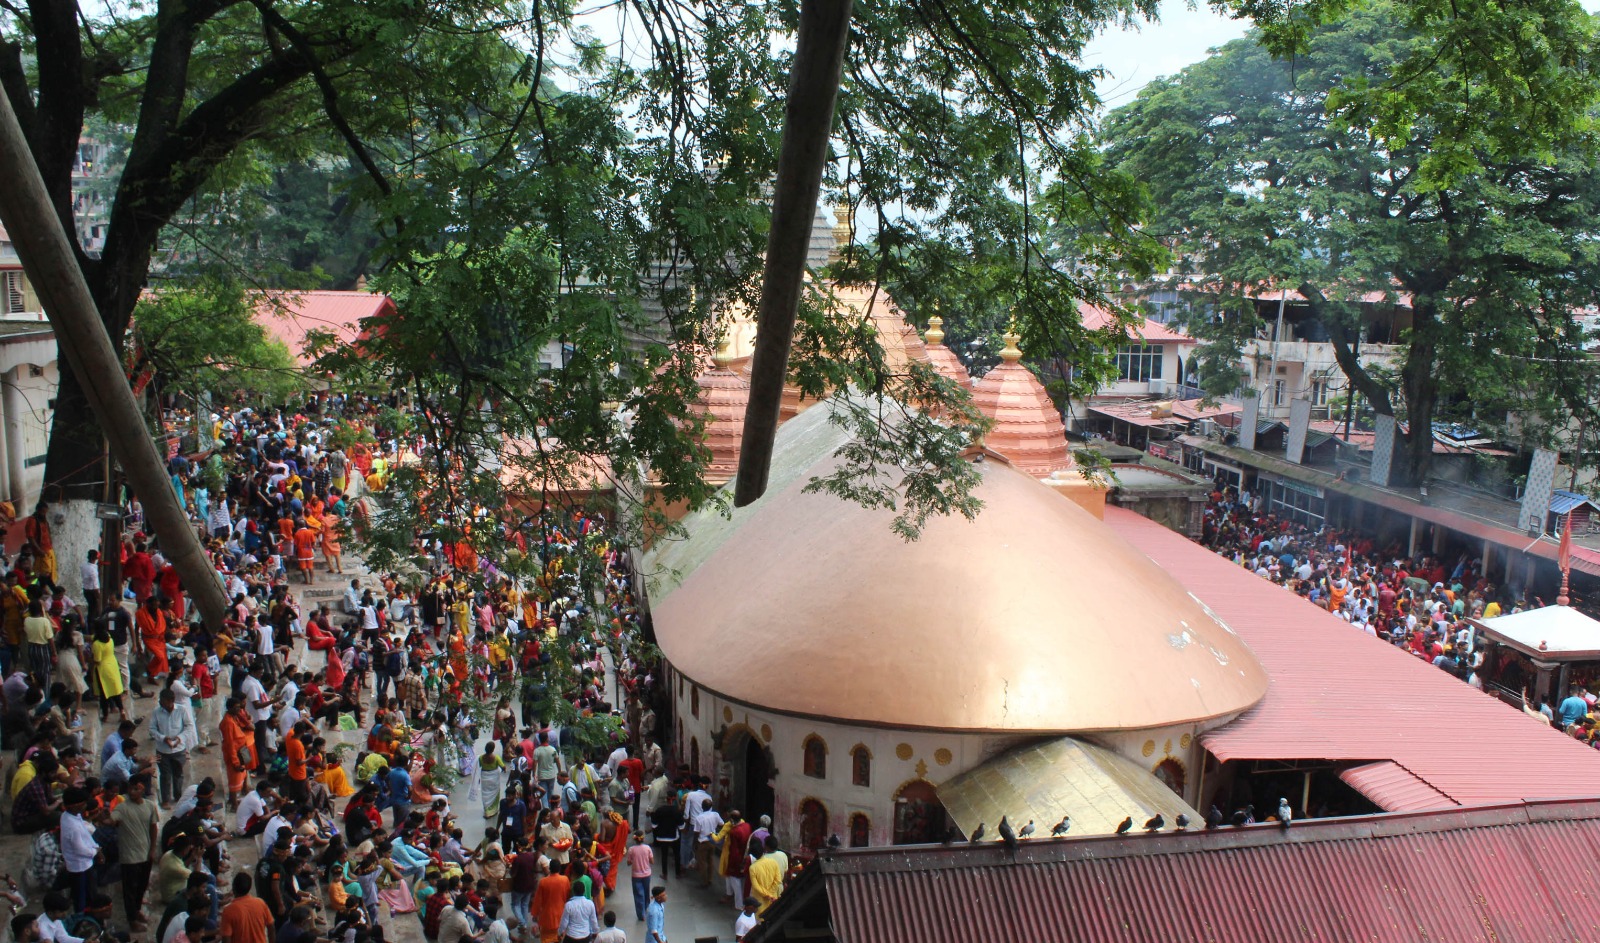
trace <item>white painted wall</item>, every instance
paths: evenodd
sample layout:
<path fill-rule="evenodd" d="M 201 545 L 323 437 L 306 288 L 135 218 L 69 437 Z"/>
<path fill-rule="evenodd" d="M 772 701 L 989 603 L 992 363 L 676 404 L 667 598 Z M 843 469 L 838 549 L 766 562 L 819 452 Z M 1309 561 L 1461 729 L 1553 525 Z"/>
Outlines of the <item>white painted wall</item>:
<path fill-rule="evenodd" d="M 900 730 L 827 723 L 753 709 L 700 690 L 696 717 L 692 681 L 673 673 L 674 724 L 682 723 L 677 754 L 681 763 L 688 764 L 691 738 L 699 743 L 701 762 L 697 772 L 714 778 L 713 794 L 720 801 L 732 794 L 731 766 L 711 750 L 714 732 L 728 728 L 723 742 L 731 747 L 738 738 L 732 734 L 741 724 L 771 750 L 776 765 L 774 830 L 785 850 L 798 846 L 800 803 L 809 798 L 819 799 L 829 811 L 829 831 L 848 843 L 848 822 L 854 812 L 869 815 L 872 845 L 892 844 L 894 796 L 906 782 L 921 779 L 939 785 L 1005 751 L 1038 738 L 1030 736 L 949 733 Z M 1200 733 L 1226 722 L 1226 718 L 1203 723 L 1084 736 L 1129 758 L 1153 773 L 1169 758 L 1184 770 L 1183 799 L 1194 807 L 1198 803 L 1204 751 L 1199 742 Z M 811 735 L 820 736 L 829 748 L 825 780 L 803 774 L 803 743 Z M 852 785 L 851 749 L 864 744 L 873 757 L 870 788 Z"/>

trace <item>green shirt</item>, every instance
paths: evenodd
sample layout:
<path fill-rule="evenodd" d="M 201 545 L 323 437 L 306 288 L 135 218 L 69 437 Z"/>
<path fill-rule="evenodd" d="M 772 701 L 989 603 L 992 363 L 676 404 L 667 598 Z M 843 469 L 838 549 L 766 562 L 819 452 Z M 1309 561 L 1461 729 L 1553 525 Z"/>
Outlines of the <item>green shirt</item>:
<path fill-rule="evenodd" d="M 125 799 L 113 810 L 111 818 L 117 828 L 120 864 L 136 864 L 151 861 L 151 830 L 160 823 L 160 806 L 155 802 L 147 798 L 136 803 L 130 799 Z"/>

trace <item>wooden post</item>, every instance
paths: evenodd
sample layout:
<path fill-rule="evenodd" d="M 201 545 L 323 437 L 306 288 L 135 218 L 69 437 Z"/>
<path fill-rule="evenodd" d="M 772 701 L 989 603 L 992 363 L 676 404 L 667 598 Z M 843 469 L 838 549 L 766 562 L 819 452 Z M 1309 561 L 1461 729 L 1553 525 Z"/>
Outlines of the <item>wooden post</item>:
<path fill-rule="evenodd" d="M 111 453 L 123 469 L 161 545 L 210 628 L 220 631 L 227 606 L 224 591 L 185 513 L 178 502 L 162 460 L 140 414 L 118 357 L 43 183 L 8 97 L 0 94 L 0 196 L 0 214 L 55 333 L 59 349 L 80 383 L 108 442 Z"/>
<path fill-rule="evenodd" d="M 773 444 L 779 420 L 782 392 L 802 288 L 805 266 L 831 134 L 844 57 L 848 46 L 852 0 L 802 0 L 796 50 L 790 79 L 757 324 L 758 330 L 752 359 L 749 394 L 734 496 L 735 506 L 746 506 L 763 495 L 768 480 Z"/>

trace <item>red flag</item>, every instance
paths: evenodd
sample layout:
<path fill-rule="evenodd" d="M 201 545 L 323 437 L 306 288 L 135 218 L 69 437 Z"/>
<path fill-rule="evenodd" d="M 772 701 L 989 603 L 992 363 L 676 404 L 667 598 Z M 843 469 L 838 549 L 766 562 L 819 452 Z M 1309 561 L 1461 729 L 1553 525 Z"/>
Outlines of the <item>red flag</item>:
<path fill-rule="evenodd" d="M 1570 511 L 1566 516 L 1558 551 L 1558 567 L 1565 577 L 1570 570 L 1571 562 L 1571 531 L 1572 515 Z"/>

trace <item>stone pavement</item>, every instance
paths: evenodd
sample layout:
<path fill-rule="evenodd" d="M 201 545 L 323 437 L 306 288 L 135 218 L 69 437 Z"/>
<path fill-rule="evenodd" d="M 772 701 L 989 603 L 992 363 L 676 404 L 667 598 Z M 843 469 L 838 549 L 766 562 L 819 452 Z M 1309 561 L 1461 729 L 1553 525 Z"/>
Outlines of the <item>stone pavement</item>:
<path fill-rule="evenodd" d="M 668 879 L 668 940 L 677 943 L 714 940 L 731 941 L 735 909 L 720 903 L 718 894 L 690 880 Z M 310 587 L 293 579 L 291 586 L 305 610 L 325 602 L 337 611 L 340 597 L 352 578 L 361 578 L 363 587 L 373 585 L 368 572 L 358 559 L 346 554 L 344 576 L 331 575 L 319 568 Z M 20 883 L 28 862 L 33 836 L 11 833 L 9 790 L 0 790 L 0 876 L 10 875 Z M 451 791 L 451 803 L 469 849 L 482 840 L 485 825 L 479 800 L 468 800 L 469 781 L 463 780 Z M 616 893 L 608 900 L 606 909 L 616 911 L 619 925 L 635 943 L 645 940 L 644 925 L 635 920 L 627 874 L 622 874 Z M 116 726 L 116 715 L 104 726 L 92 701 L 83 710 L 82 744 L 85 752 L 98 759 L 100 746 Z M 389 943 L 424 943 L 420 920 L 414 915 L 391 916 L 385 909 L 381 919 Z M 211 775 L 220 785 L 225 781 L 219 749 L 215 747 L 205 752 L 191 754 L 187 781 L 191 783 Z M 230 841 L 229 849 L 235 868 L 252 868 L 259 857 L 253 839 Z M 317 669 L 323 664 L 323 654 L 310 652 L 297 643 L 294 660 L 302 666 Z M 127 927 L 119 886 L 102 889 L 115 900 L 115 926 Z M 155 699 L 131 699 L 134 717 L 147 720 L 156 703 Z M 0 756 L 0 781 L 8 781 L 15 767 L 14 752 Z M 24 887 L 29 912 L 37 913 L 42 893 Z M 350 744 L 364 743 L 365 731 L 343 734 Z M 157 917 L 165 901 L 147 901 L 147 912 Z M 0 942 L 11 938 L 8 923 L 0 919 Z M 135 937 L 135 943 L 149 943 L 156 922 L 152 919 L 150 932 Z M 320 733 L 334 743 L 339 733 L 324 731 Z M 353 768 L 354 751 L 348 753 L 348 761 Z M 231 873 L 221 878 L 224 886 Z M 0 916 L 10 918 L 2 907 Z M 482 739 L 476 749 L 481 754 Z"/>

